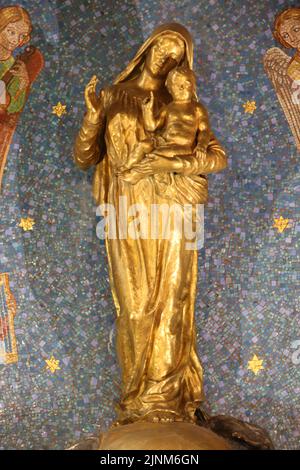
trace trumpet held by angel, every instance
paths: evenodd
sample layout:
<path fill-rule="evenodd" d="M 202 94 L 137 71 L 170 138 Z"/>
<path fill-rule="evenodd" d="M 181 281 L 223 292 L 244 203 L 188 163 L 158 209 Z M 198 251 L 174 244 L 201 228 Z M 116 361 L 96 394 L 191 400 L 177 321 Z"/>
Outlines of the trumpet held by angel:
<path fill-rule="evenodd" d="M 300 8 L 290 7 L 277 14 L 274 23 L 273 34 L 276 40 L 286 49 L 295 49 L 296 52 L 292 58 L 280 48 L 274 47 L 268 50 L 264 57 L 264 68 L 272 83 L 276 92 L 279 101 L 294 137 L 297 148 L 300 151 Z"/>

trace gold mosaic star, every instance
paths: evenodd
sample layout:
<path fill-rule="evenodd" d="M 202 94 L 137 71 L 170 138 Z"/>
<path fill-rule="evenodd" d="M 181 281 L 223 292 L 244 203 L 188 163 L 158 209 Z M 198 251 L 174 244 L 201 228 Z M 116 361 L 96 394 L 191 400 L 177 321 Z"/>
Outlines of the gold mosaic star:
<path fill-rule="evenodd" d="M 256 376 L 262 368 L 263 370 L 264 368 L 262 364 L 264 362 L 258 358 L 256 354 L 254 354 L 252 360 L 248 361 L 248 370 L 251 370 Z"/>
<path fill-rule="evenodd" d="M 249 101 L 249 100 L 244 104 L 243 105 L 245 112 L 246 113 L 253 114 L 256 109 L 257 109 L 256 106 L 256 102 L 254 101 Z"/>
<path fill-rule="evenodd" d="M 66 110 L 66 105 L 64 105 L 60 102 L 58 102 L 57 105 L 52 107 L 52 113 L 60 117 L 68 112 Z"/>
<path fill-rule="evenodd" d="M 47 364 L 46 369 L 49 369 L 53 374 L 56 370 L 60 370 L 59 363 L 61 361 L 54 359 L 56 358 L 52 355 L 50 358 L 50 359 L 45 360 L 46 364 Z"/>
<path fill-rule="evenodd" d="M 281 215 L 278 219 L 274 218 L 274 222 L 275 222 L 273 226 L 274 227 L 278 229 L 278 232 L 282 233 L 289 225 L 289 219 L 284 219 Z"/>
<path fill-rule="evenodd" d="M 29 217 L 25 218 L 21 218 L 21 222 L 19 223 L 19 227 L 23 228 L 24 232 L 25 231 L 33 230 L 33 226 L 35 223 L 34 219 L 33 219 Z"/>

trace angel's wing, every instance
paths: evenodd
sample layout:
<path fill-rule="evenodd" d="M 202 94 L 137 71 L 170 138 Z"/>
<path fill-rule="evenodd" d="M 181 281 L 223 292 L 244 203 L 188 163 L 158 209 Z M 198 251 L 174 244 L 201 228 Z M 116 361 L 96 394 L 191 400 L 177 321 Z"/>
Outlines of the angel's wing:
<path fill-rule="evenodd" d="M 296 142 L 296 146 L 300 152 L 300 101 L 297 97 L 297 87 L 299 90 L 299 83 L 294 82 L 287 74 L 287 70 L 291 60 L 291 58 L 279 48 L 275 47 L 267 51 L 264 57 L 264 67 L 267 74 L 272 82 L 283 110 Z"/>

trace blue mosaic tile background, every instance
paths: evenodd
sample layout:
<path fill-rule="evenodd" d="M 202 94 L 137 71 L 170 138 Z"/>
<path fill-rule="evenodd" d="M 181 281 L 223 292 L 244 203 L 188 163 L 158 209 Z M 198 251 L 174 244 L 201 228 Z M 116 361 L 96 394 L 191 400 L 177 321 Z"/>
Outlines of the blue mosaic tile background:
<path fill-rule="evenodd" d="M 300 449 L 300 366 L 292 363 L 292 343 L 300 338 L 299 301 L 299 158 L 291 133 L 272 87 L 263 69 L 262 58 L 266 50 L 275 45 L 270 29 L 275 13 L 291 3 L 284 1 L 219 1 L 215 0 L 125 1 L 68 0 L 56 2 L 14 1 L 8 3 L 22 5 L 30 12 L 34 26 L 32 43 L 42 50 L 46 61 L 45 68 L 35 84 L 19 124 L 10 152 L 3 182 L 0 210 L 0 272 L 10 272 L 11 288 L 19 306 L 15 322 L 19 356 L 19 363 L 0 366 L 0 447 L 4 449 L 62 449 L 82 438 L 108 428 L 114 417 L 113 404 L 119 394 L 119 372 L 114 349 L 114 309 L 108 282 L 105 249 L 96 236 L 95 208 L 90 194 L 92 172 L 84 173 L 73 166 L 72 147 L 84 110 L 83 87 L 95 72 L 104 86 L 109 84 L 156 26 L 164 22 L 177 21 L 185 25 L 193 35 L 195 43 L 195 68 L 198 79 L 198 95 L 209 109 L 212 126 L 229 154 L 229 168 L 220 174 L 210 176 L 210 199 L 205 212 L 205 246 L 199 253 L 199 280 L 196 310 L 199 354 L 205 369 L 205 388 L 209 412 L 227 414 L 257 423 L 270 431 L 278 449 Z M 264 369 L 256 376 L 246 368 L 254 353 L 264 360 Z M 290 219 L 292 226 L 280 234 L 273 226 L 274 218 L 280 215 Z M 21 217 L 33 217 L 36 222 L 33 232 L 23 232 L 18 226 Z M 52 374 L 45 367 L 45 362 L 52 354 L 59 360 L 61 369 Z M 59 119 L 51 111 L 58 100 L 67 105 L 67 114 Z M 245 114 L 243 104 L 248 100 L 256 101 L 257 109 L 253 115 Z"/>

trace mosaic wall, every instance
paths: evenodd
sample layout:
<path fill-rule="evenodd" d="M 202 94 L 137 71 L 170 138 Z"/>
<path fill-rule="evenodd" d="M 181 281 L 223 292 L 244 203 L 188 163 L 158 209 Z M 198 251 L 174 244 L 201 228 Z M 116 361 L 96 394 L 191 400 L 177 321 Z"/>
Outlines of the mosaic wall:
<path fill-rule="evenodd" d="M 114 417 L 113 406 L 119 395 L 119 372 L 114 349 L 115 315 L 108 280 L 104 245 L 96 237 L 97 220 L 91 194 L 91 172 L 84 173 L 73 166 L 72 145 L 84 111 L 83 87 L 95 72 L 104 86 L 111 83 L 156 25 L 177 20 L 189 29 L 195 40 L 195 69 L 198 79 L 198 94 L 209 110 L 212 127 L 229 154 L 229 169 L 209 177 L 210 199 L 205 211 L 205 246 L 199 252 L 199 277 L 196 310 L 199 354 L 205 369 L 205 388 L 209 412 L 227 414 L 261 425 L 269 430 L 277 448 L 300 449 L 300 361 L 295 348 L 300 337 L 299 302 L 299 256 L 299 157 L 294 140 L 271 83 L 263 68 L 263 56 L 268 49 L 276 45 L 271 32 L 274 15 L 290 3 L 285 1 L 217 0 L 127 1 L 71 0 L 38 2 L 9 0 L 28 9 L 34 27 L 31 42 L 44 54 L 44 67 L 34 84 L 18 123 L 8 155 L 2 183 L 0 210 L 0 281 L 2 310 L 0 344 L 0 447 L 4 449 L 44 449 L 65 448 L 80 439 L 108 428 Z M 10 325 L 11 342 L 4 341 L 6 318 Z M 276 221 L 281 217 L 288 221 L 281 227 Z M 13 337 L 16 341 L 14 355 L 7 356 L 13 348 Z"/>

